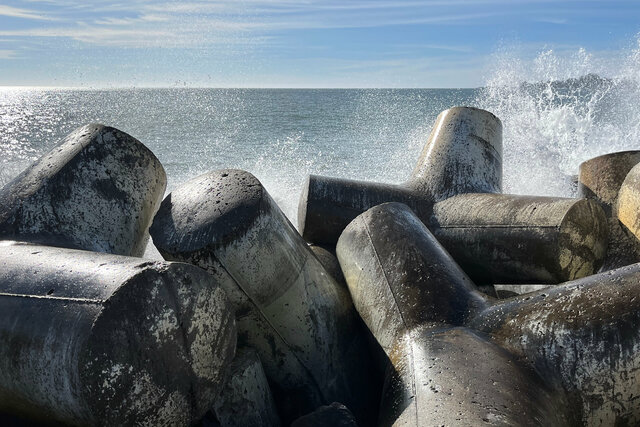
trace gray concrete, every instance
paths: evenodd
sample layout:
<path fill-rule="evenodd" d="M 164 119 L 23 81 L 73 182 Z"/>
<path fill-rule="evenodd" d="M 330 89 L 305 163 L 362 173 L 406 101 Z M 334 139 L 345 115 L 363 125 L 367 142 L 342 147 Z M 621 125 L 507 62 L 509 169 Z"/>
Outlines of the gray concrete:
<path fill-rule="evenodd" d="M 640 385 L 640 307 L 640 263 L 624 267 L 503 301 L 489 308 L 470 322 L 469 326 L 491 335 L 494 341 L 532 366 L 548 383 L 566 391 L 572 407 L 577 408 L 583 425 L 638 425 L 640 421 L 640 402 L 637 398 Z"/>
<path fill-rule="evenodd" d="M 235 358 L 231 364 L 229 377 L 220 394 L 213 405 L 215 415 L 221 427 L 241 427 L 254 426 L 275 427 L 281 425 L 270 389 L 258 355 L 253 349 L 245 348 L 238 350 Z"/>
<path fill-rule="evenodd" d="M 401 202 L 409 206 L 429 228 L 467 274 L 478 283 L 556 283 L 586 276 L 597 271 L 602 264 L 606 252 L 608 231 L 606 218 L 597 202 L 585 199 L 476 193 L 459 195 L 433 204 L 428 198 L 420 200 L 415 197 L 391 197 L 387 200 L 375 200 L 381 203 L 386 201 Z M 349 200 L 358 204 L 357 200 L 365 195 L 363 184 L 341 194 L 346 198 L 335 207 L 326 207 L 333 212 L 348 213 L 354 217 L 362 212 L 352 207 L 344 208 Z M 342 225 L 331 221 L 332 215 L 322 213 L 328 218 L 322 229 L 314 228 L 319 233 L 330 237 L 340 233 Z M 314 234 L 312 238 L 330 244 Z M 350 187 L 337 185 L 340 191 Z"/>
<path fill-rule="evenodd" d="M 626 261 L 640 262 L 640 167 L 634 166 L 629 172 L 625 178 L 620 188 L 616 208 L 614 212 L 615 217 L 611 220 L 616 220 L 624 239 L 618 239 L 624 241 L 626 245 L 621 244 L 617 251 L 619 252 L 623 249 L 628 249 Z"/>
<path fill-rule="evenodd" d="M 635 214 L 638 204 L 630 201 L 634 199 L 632 195 L 637 187 L 631 177 L 626 187 L 623 183 L 630 172 L 640 161 L 640 151 L 624 151 L 596 157 L 582 163 L 579 169 L 579 177 L 578 194 L 582 197 L 593 199 L 601 203 L 606 216 L 609 229 L 609 244 L 607 254 L 602 267 L 602 272 L 640 261 L 640 243 L 637 238 L 629 228 L 635 221 Z M 619 195 L 625 194 L 624 200 L 629 202 L 623 202 L 622 218 L 619 218 Z M 636 175 L 640 174 L 640 170 L 637 170 Z"/>
<path fill-rule="evenodd" d="M 430 204 L 456 194 L 488 192 L 501 192 L 502 168 L 502 126 L 499 119 L 487 111 L 469 107 L 455 107 L 441 112 L 412 174 L 406 183 L 400 185 L 382 184 L 323 177 L 311 175 L 303 189 L 298 211 L 298 225 L 300 232 L 306 240 L 314 243 L 334 245 L 345 227 L 358 215 L 368 209 L 381 203 L 393 201 L 407 204 L 418 213 L 424 205 L 425 215 L 430 209 Z"/>
<path fill-rule="evenodd" d="M 487 298 L 476 290 L 472 282 L 407 206 L 399 203 L 386 203 L 370 209 L 356 218 L 344 231 L 338 242 L 337 254 L 356 309 L 388 356 L 394 342 L 407 330 L 429 322 L 440 322 L 453 325 L 462 325 L 470 315 L 485 308 L 489 303 Z M 422 282 L 428 278 L 430 286 L 410 286 Z"/>
<path fill-rule="evenodd" d="M 133 137 L 116 129 L 98 124 L 90 124 L 77 129 L 7 185 L 0 192 L 0 238 L 38 242 L 43 244 L 124 255 L 142 256 L 148 240 L 148 228 L 166 187 L 166 177 L 163 167 L 153 153 Z"/>
<path fill-rule="evenodd" d="M 561 392 L 555 392 L 542 383 L 531 370 L 505 351 L 489 341 L 486 336 L 461 327 L 492 305 L 492 300 L 478 292 L 472 282 L 424 225 L 404 204 L 388 203 L 373 208 L 360 215 L 347 227 L 338 241 L 337 254 L 356 307 L 361 316 L 388 356 L 391 364 L 384 390 L 380 425 L 406 425 L 417 426 L 450 425 L 564 425 L 570 420 Z"/>
<path fill-rule="evenodd" d="M 291 427 L 358 427 L 355 418 L 348 408 L 337 402 L 333 402 L 331 405 L 322 406 L 315 411 L 296 420 L 291 425 Z"/>
<path fill-rule="evenodd" d="M 346 283 L 338 260 L 334 253 L 328 249 L 324 247 L 318 245 L 310 244 L 309 246 L 311 250 L 321 264 L 329 275 L 339 284 L 346 287 Z"/>
<path fill-rule="evenodd" d="M 211 276 L 202 270 L 186 264 L 145 261 L 141 259 L 35 245 L 0 242 L 0 391 L 0 411 L 45 420 L 56 420 L 73 425 L 189 425 L 199 420 L 211 406 L 220 389 L 225 370 L 233 358 L 236 342 L 236 329 L 232 312 L 224 292 Z"/>
<path fill-rule="evenodd" d="M 441 113 L 418 163 L 409 181 L 400 185 L 381 184 L 322 177 L 311 175 L 303 189 L 298 212 L 299 229 L 307 241 L 328 246 L 335 244 L 344 228 L 358 215 L 374 206 L 387 202 L 398 202 L 408 205 L 429 228 L 468 275 L 478 283 L 556 283 L 593 274 L 600 266 L 605 253 L 607 230 L 605 218 L 596 203 L 571 199 L 493 194 L 501 191 L 501 125 L 498 119 L 486 111 L 462 107 L 457 107 Z"/>
<path fill-rule="evenodd" d="M 435 204 L 432 215 L 425 223 L 460 266 L 477 283 L 557 283 L 587 276 L 597 271 L 601 266 L 606 253 L 608 231 L 606 219 L 599 204 L 593 200 L 549 197 L 487 194 L 463 194 Z"/>
<path fill-rule="evenodd" d="M 376 390 L 370 386 L 369 361 L 363 334 L 358 327 L 357 316 L 347 291 L 329 275 L 257 179 L 247 172 L 236 170 L 222 170 L 204 174 L 179 187 L 164 200 L 151 228 L 154 244 L 167 259 L 187 261 L 201 267 L 215 275 L 228 277 L 221 281 L 237 312 L 240 344 L 256 348 L 271 386 L 284 424 L 324 404 L 339 400 L 348 405 L 360 420 L 375 416 L 370 409 Z"/>
<path fill-rule="evenodd" d="M 502 124 L 496 116 L 485 110 L 469 107 L 454 107 L 439 113 L 428 140 L 406 186 L 423 195 L 431 195 L 436 202 L 458 194 L 471 193 L 500 193 L 502 188 Z"/>
<path fill-rule="evenodd" d="M 566 402 L 561 394 L 552 391 L 530 370 L 509 353 L 492 342 L 485 336 L 467 328 L 430 325 L 425 325 L 406 331 L 395 344 L 390 354 L 393 364 L 389 371 L 381 407 L 380 426 L 561 426 L 572 425 L 572 419 L 568 416 Z"/>

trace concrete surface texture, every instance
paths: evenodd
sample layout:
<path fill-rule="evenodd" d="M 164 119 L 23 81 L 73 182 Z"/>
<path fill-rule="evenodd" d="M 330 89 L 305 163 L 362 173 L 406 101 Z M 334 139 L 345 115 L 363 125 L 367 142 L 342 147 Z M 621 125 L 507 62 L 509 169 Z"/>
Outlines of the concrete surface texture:
<path fill-rule="evenodd" d="M 166 185 L 166 176 L 163 167 L 153 153 L 133 137 L 116 129 L 98 124 L 89 124 L 75 130 L 49 152 L 0 190 L 0 238 L 31 241 L 50 245 L 132 256 L 142 256 L 148 240 L 148 228 L 163 196 Z"/>
<path fill-rule="evenodd" d="M 465 107 L 456 107 L 440 114 L 429 139 L 409 182 L 399 185 L 382 184 L 323 177 L 311 175 L 304 187 L 299 206 L 298 223 L 301 234 L 310 242 L 329 246 L 335 244 L 343 229 L 359 214 L 374 206 L 387 202 L 399 202 L 408 205 L 432 231 L 467 274 L 478 283 L 558 283 L 592 274 L 601 266 L 606 248 L 607 222 L 597 203 L 563 198 L 545 198 L 498 194 L 501 190 L 501 173 L 502 128 L 499 120 L 486 111 Z"/>
<path fill-rule="evenodd" d="M 607 254 L 601 270 L 606 271 L 630 264 L 640 262 L 640 242 L 629 226 L 635 222 L 635 214 L 634 210 L 638 205 L 632 201 L 637 184 L 631 177 L 627 185 L 623 185 L 628 175 L 639 175 L 640 169 L 634 174 L 630 173 L 640 161 L 640 151 L 625 151 L 598 156 L 582 163 L 579 168 L 579 176 L 578 195 L 598 201 L 604 210 L 609 230 L 609 241 Z M 623 202 L 619 201 L 621 195 Z"/>
<path fill-rule="evenodd" d="M 494 341 L 526 362 L 553 386 L 566 391 L 571 406 L 578 415 L 579 424 L 592 426 L 599 425 L 637 425 L 640 421 L 640 403 L 637 398 L 637 391 L 640 384 L 640 332 L 637 327 L 640 317 L 640 263 L 617 269 L 502 301 L 487 309 L 469 322 L 469 326 L 491 335 Z"/>
<path fill-rule="evenodd" d="M 259 426 L 270 427 L 279 427 L 281 424 L 272 394 L 258 355 L 253 349 L 245 348 L 238 351 L 230 367 L 229 377 L 213 405 L 215 415 L 221 426 L 234 427 Z"/>
<path fill-rule="evenodd" d="M 190 181 L 169 194 L 162 204 L 150 230 L 154 243 L 165 258 L 193 263 L 215 274 L 225 273 L 231 280 L 225 282 L 229 288 L 228 293 L 237 311 L 241 344 L 255 348 L 261 359 L 278 405 L 282 421 L 286 423 L 332 401 L 342 401 L 359 417 L 366 419 L 371 416 L 370 406 L 375 399 L 375 390 L 370 385 L 369 361 L 365 348 L 366 343 L 348 292 L 329 275 L 257 179 L 248 172 L 237 170 L 221 170 L 205 174 Z"/>
<path fill-rule="evenodd" d="M 232 310 L 222 288 L 203 270 L 182 263 L 146 262 L 141 259 L 35 245 L 1 242 L 0 250 L 0 412 L 13 413 L 46 421 L 56 420 L 71 425 L 189 425 L 199 420 L 211 406 L 222 385 L 222 381 L 234 354 L 236 343 L 236 329 Z"/>
<path fill-rule="evenodd" d="M 345 229 L 337 245 L 337 254 L 357 310 L 389 357 L 390 365 L 385 385 L 379 425 L 406 425 L 417 426 L 442 425 L 561 425 L 571 419 L 563 405 L 563 395 L 544 384 L 529 367 L 519 362 L 514 356 L 490 341 L 488 335 L 462 327 L 493 304 L 492 300 L 477 291 L 474 285 L 435 238 L 405 204 L 387 203 L 368 210 L 359 216 Z"/>

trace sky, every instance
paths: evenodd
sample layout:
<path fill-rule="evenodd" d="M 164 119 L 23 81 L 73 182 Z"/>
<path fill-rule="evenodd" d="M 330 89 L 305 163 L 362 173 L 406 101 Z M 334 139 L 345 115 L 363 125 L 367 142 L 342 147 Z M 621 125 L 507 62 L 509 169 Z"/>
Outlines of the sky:
<path fill-rule="evenodd" d="M 550 50 L 557 54 L 582 50 L 594 54 L 605 63 L 615 61 L 616 53 L 634 44 L 640 29 L 640 1 L 480 0 L 369 0 L 300 0 L 153 1 L 149 0 L 90 1 L 70 0 L 2 0 L 0 7 L 0 86 L 140 87 L 146 86 L 247 87 L 477 87 L 482 85 L 498 51 L 514 48 L 525 61 Z"/>

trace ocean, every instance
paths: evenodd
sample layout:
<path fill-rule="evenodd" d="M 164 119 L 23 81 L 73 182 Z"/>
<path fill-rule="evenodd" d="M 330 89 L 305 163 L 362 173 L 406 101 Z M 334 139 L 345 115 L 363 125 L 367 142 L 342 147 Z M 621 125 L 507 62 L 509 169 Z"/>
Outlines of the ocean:
<path fill-rule="evenodd" d="M 509 193 L 572 196 L 575 190 L 572 180 L 580 162 L 597 155 L 628 149 L 640 149 L 640 90 L 636 81 L 625 79 L 603 79 L 593 75 L 580 78 L 534 84 L 513 83 L 508 73 L 480 89 L 218 89 L 177 88 L 155 89 L 138 88 L 102 90 L 80 89 L 0 88 L 0 183 L 6 183 L 75 128 L 92 121 L 116 127 L 136 137 L 153 151 L 164 165 L 168 176 L 168 190 L 206 171 L 224 168 L 239 168 L 253 173 L 263 184 L 295 226 L 298 199 L 306 176 L 311 174 L 398 183 L 408 178 L 428 137 L 437 114 L 451 106 L 464 105 L 489 109 L 502 120 L 504 131 L 504 191 Z"/>

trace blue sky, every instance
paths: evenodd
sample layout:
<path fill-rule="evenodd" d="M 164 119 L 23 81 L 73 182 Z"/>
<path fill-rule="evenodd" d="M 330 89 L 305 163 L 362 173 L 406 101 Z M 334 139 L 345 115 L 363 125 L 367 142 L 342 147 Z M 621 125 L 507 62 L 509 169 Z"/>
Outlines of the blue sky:
<path fill-rule="evenodd" d="M 516 50 L 519 58 L 526 62 L 549 50 L 561 56 L 583 48 L 605 65 L 615 61 L 617 53 L 634 44 L 640 28 L 640 1 L 448 0 L 421 1 L 403 0 L 348 1 L 238 0 L 173 2 L 141 0 L 108 1 L 51 0 L 4 1 L 0 5 L 0 85 L 113 87 L 120 86 L 301 87 L 476 87 L 483 84 L 497 52 L 506 49 Z"/>

